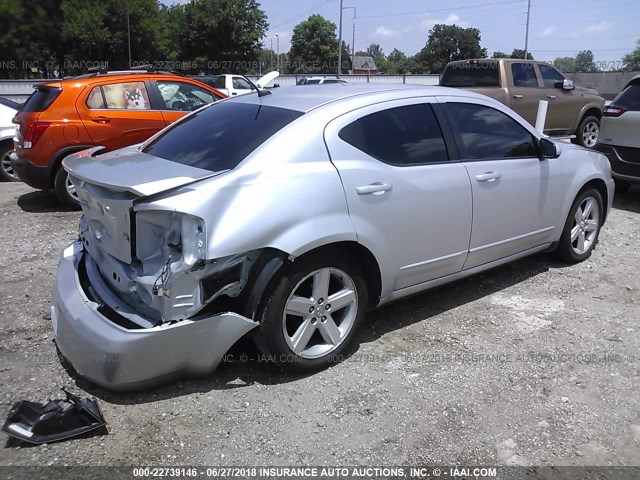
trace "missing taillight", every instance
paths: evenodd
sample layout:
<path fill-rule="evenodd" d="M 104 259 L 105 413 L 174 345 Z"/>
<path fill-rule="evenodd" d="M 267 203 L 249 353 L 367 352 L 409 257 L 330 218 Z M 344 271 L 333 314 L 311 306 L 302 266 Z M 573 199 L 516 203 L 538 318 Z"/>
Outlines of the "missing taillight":
<path fill-rule="evenodd" d="M 39 140 L 44 132 L 52 125 L 50 122 L 33 122 L 28 124 L 26 132 L 23 138 L 22 147 L 26 149 L 31 148 L 36 145 Z"/>

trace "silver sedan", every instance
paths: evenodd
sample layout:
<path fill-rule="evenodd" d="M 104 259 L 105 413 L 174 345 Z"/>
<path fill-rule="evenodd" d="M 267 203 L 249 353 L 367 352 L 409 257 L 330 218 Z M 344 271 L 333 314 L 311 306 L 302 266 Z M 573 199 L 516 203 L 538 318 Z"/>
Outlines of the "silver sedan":
<path fill-rule="evenodd" d="M 571 263 L 589 258 L 611 206 L 614 190 L 609 163 L 604 155 L 542 137 L 523 119 L 503 105 L 479 94 L 437 87 L 346 85 L 300 88 L 291 87 L 226 100 L 196 111 L 140 145 L 102 155 L 99 147 L 67 157 L 63 163 L 77 189 L 83 211 L 79 239 L 63 252 L 53 296 L 52 322 L 58 348 L 82 376 L 109 389 L 132 390 L 182 377 L 210 374 L 231 345 L 250 331 L 260 349 L 281 367 L 302 372 L 319 369 L 338 361 L 353 341 L 368 309 L 546 250 Z"/>

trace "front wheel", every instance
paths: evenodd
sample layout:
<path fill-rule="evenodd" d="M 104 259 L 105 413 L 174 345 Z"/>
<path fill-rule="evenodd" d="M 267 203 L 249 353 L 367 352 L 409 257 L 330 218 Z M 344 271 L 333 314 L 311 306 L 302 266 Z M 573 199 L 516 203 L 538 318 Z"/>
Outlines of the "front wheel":
<path fill-rule="evenodd" d="M 576 138 L 574 142 L 581 146 L 588 148 L 593 148 L 597 143 L 600 130 L 600 119 L 594 116 L 587 116 L 581 122 L 576 133 Z"/>
<path fill-rule="evenodd" d="M 333 252 L 298 260 L 277 282 L 268 292 L 258 319 L 260 325 L 255 334 L 256 344 L 269 358 L 282 368 L 292 371 L 305 372 L 322 369 L 339 360 L 341 355 L 351 344 L 364 317 L 368 298 L 367 288 L 359 268 L 340 252 Z"/>
<path fill-rule="evenodd" d="M 597 242 L 604 217 L 604 210 L 602 197 L 596 188 L 590 188 L 580 192 L 573 204 L 566 221 L 562 235 L 555 253 L 558 258 L 569 263 L 577 263 L 586 260 L 591 254 Z"/>
<path fill-rule="evenodd" d="M 75 187 L 69 178 L 67 171 L 60 165 L 56 174 L 54 181 L 54 186 L 55 192 L 59 200 L 66 206 L 75 210 L 80 210 L 80 205 Z"/>

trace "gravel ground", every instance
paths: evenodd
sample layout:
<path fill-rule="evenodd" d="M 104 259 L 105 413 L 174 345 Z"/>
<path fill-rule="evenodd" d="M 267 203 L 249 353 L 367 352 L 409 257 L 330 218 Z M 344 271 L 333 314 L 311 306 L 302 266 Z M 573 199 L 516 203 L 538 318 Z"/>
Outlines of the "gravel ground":
<path fill-rule="evenodd" d="M 250 342 L 242 339 L 232 350 L 235 361 L 224 364 L 210 379 L 185 381 L 138 394 L 114 394 L 94 387 L 63 368 L 55 353 L 48 314 L 51 291 L 59 253 L 76 236 L 79 214 L 63 210 L 52 195 L 34 191 L 22 184 L 0 183 L 0 272 L 0 410 L 7 411 L 16 400 L 42 401 L 63 396 L 59 389 L 64 386 L 78 394 L 98 397 L 108 423 L 109 434 L 37 447 L 0 449 L 0 465 L 137 465 L 141 464 L 234 465 L 397 465 L 402 464 L 489 465 L 640 465 L 639 330 L 640 189 L 619 195 L 591 260 L 569 268 L 541 254 L 440 288 L 370 313 L 350 358 L 328 370 L 305 377 L 286 375 L 261 360 Z"/>

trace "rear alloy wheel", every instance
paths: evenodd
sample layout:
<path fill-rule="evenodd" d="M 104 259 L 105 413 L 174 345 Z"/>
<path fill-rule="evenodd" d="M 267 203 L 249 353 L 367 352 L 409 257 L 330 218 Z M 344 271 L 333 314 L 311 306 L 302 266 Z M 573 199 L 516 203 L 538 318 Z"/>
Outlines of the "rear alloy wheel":
<path fill-rule="evenodd" d="M 5 181 L 19 181 L 18 177 L 14 170 L 13 166 L 11 163 L 10 156 L 13 150 L 13 144 L 7 144 L 0 146 L 0 180 Z"/>
<path fill-rule="evenodd" d="M 75 187 L 69 178 L 68 174 L 64 168 L 60 166 L 55 176 L 54 185 L 55 192 L 59 200 L 66 206 L 75 210 L 80 210 L 80 205 Z"/>
<path fill-rule="evenodd" d="M 593 148 L 597 143 L 600 130 L 600 120 L 594 116 L 586 116 L 580 124 L 577 133 L 576 143 L 587 148 Z"/>
<path fill-rule="evenodd" d="M 343 254 L 336 252 L 318 257 L 303 259 L 295 263 L 267 295 L 264 308 L 258 318 L 260 326 L 256 333 L 256 344 L 273 361 L 284 369 L 300 372 L 318 370 L 340 360 L 340 356 L 351 344 L 365 313 L 367 302 L 367 289 L 359 268 L 351 263 Z"/>
<path fill-rule="evenodd" d="M 604 211 L 602 197 L 596 189 L 592 188 L 581 192 L 574 202 L 565 225 L 556 253 L 559 258 L 570 263 L 580 262 L 588 258 L 597 243 L 600 230 L 602 224 Z"/>

